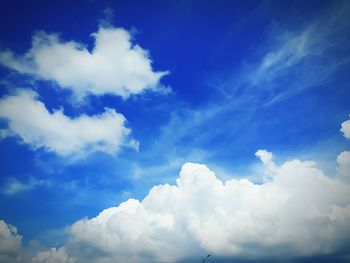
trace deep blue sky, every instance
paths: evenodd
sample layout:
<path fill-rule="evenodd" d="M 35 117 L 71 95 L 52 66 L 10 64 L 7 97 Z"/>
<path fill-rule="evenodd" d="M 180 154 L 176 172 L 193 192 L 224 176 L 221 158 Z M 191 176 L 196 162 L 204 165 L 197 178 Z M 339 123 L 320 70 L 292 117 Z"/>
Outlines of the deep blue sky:
<path fill-rule="evenodd" d="M 65 237 L 60 230 L 80 219 L 94 217 L 102 210 L 131 198 L 142 199 L 152 186 L 162 183 L 174 183 L 182 164 L 189 161 L 203 163 L 216 172 L 220 179 L 247 177 L 258 183 L 262 182 L 254 173 L 257 162 L 254 153 L 259 149 L 266 149 L 275 153 L 277 164 L 292 158 L 315 160 L 326 172 L 333 173 L 337 154 L 350 146 L 339 131 L 341 123 L 348 119 L 350 111 L 350 20 L 349 3 L 339 1 L 87 1 L 4 1 L 0 2 L 0 51 L 9 50 L 21 55 L 31 48 L 31 38 L 36 31 L 59 33 L 62 40 L 82 43 L 91 51 L 95 45 L 91 33 L 96 32 L 101 24 L 106 23 L 132 32 L 133 42 L 149 52 L 154 71 L 170 71 L 169 75 L 162 77 L 160 83 L 171 88 L 171 93 L 164 94 L 148 91 L 125 100 L 114 95 L 90 96 L 82 103 L 71 103 L 69 91 L 60 89 L 54 81 L 34 80 L 27 74 L 18 74 L 6 67 L 0 67 L 0 96 L 4 97 L 17 87 L 35 89 L 49 111 L 62 107 L 68 117 L 99 114 L 109 107 L 124 115 L 133 137 L 140 142 L 139 152 L 127 147 L 115 155 L 97 152 L 80 159 L 60 156 L 44 149 L 33 149 L 14 136 L 0 141 L 0 188 L 4 190 L 12 179 L 28 185 L 30 178 L 50 182 L 10 195 L 1 192 L 0 205 L 0 218 L 17 227 L 24 239 L 23 244 L 28 246 L 31 240 L 37 240 L 48 247 L 61 245 Z M 309 26 L 313 26 L 304 53 L 298 57 L 297 48 L 299 38 Z M 261 69 L 264 59 L 272 53 L 282 55 L 270 68 Z M 345 14 L 331 21 L 339 10 L 344 10 Z M 2 119 L 1 126 L 6 127 L 6 121 Z"/>

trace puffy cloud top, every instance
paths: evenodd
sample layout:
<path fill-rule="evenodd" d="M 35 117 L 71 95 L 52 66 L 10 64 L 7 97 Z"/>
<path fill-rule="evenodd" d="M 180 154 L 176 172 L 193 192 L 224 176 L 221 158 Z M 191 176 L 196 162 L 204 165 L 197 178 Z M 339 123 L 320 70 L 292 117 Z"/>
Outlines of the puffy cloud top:
<path fill-rule="evenodd" d="M 32 39 L 32 47 L 23 55 L 17 55 L 10 51 L 0 53 L 0 63 L 21 73 L 29 74 L 45 80 L 54 80 L 63 88 L 71 89 L 78 98 L 81 98 L 88 94 L 102 95 L 107 93 L 120 96 L 126 98 L 131 95 L 140 93 L 147 89 L 156 89 L 165 91 L 167 89 L 161 88 L 159 82 L 161 77 L 167 74 L 167 72 L 155 72 L 152 70 L 151 63 L 148 52 L 137 45 L 133 45 L 129 32 L 121 28 L 101 28 L 92 35 L 95 39 L 95 46 L 91 52 L 83 45 L 74 41 L 64 42 L 60 40 L 58 34 L 48 34 L 44 32 L 39 32 L 34 35 Z"/>
<path fill-rule="evenodd" d="M 343 132 L 345 138 L 350 139 L 350 120 L 346 120 L 348 121 L 344 121 L 341 125 L 341 132 Z"/>
<path fill-rule="evenodd" d="M 32 259 L 32 263 L 67 263 L 158 262 L 193 262 L 208 254 L 217 259 L 224 258 L 283 260 L 310 256 L 348 252 L 348 245 L 350 241 L 350 185 L 347 181 L 327 176 L 311 161 L 290 160 L 278 166 L 272 160 L 272 153 L 261 149 L 256 155 L 263 161 L 262 169 L 267 169 L 271 174 L 271 180 L 262 184 L 256 184 L 246 179 L 231 179 L 224 182 L 218 179 L 212 171 L 202 164 L 187 163 L 183 165 L 175 185 L 164 184 L 153 187 L 143 200 L 130 199 L 117 206 L 105 209 L 96 218 L 79 220 L 68 228 L 70 237 L 65 246 L 37 253 Z M 20 259 L 20 249 L 21 237 L 17 233 L 15 228 L 0 220 L 0 262 L 14 262 Z M 342 152 L 336 160 L 344 173 L 350 175 L 348 152 Z M 271 173 L 270 164 L 274 164 L 274 169 Z"/>
<path fill-rule="evenodd" d="M 131 130 L 125 126 L 125 119 L 123 115 L 118 113 L 112 109 L 106 108 L 102 114 L 92 116 L 82 115 L 76 118 L 71 118 L 65 115 L 62 110 L 57 110 L 52 113 L 48 111 L 43 103 L 38 100 L 38 96 L 34 91 L 26 90 L 18 90 L 17 94 L 5 97 L 0 100 L 0 117 L 8 121 L 8 127 L 1 130 L 1 137 L 16 136 L 20 137 L 22 141 L 35 149 L 39 148 L 43 148 L 48 151 L 54 152 L 62 156 L 74 154 L 85 154 L 90 152 L 99 151 L 106 152 L 112 154 L 116 153 L 121 146 L 126 146 L 137 147 L 137 142 L 129 138 Z"/>
<path fill-rule="evenodd" d="M 17 234 L 17 230 L 14 226 L 10 225 L 8 225 L 5 221 L 1 220 L 0 221 L 0 262 L 3 263 L 14 262 L 18 262 L 20 259 L 21 242 L 22 238 L 21 236 Z"/>
<path fill-rule="evenodd" d="M 221 181 L 205 165 L 190 163 L 183 165 L 175 185 L 159 185 L 152 188 L 149 193 L 142 201 L 130 199 L 116 207 L 112 207 L 102 211 L 96 218 L 80 220 L 70 227 L 70 240 L 66 245 L 65 249 L 80 262 L 173 262 L 191 258 L 200 260 L 201 256 L 209 254 L 218 257 L 258 259 L 266 258 L 290 258 L 335 253 L 343 250 L 350 241 L 350 185 L 335 178 L 328 177 L 311 161 L 290 160 L 279 166 L 272 162 L 272 153 L 262 150 L 256 153 L 263 162 L 263 169 L 268 169 L 271 174 L 271 180 L 262 184 L 256 184 L 246 179 L 231 179 L 225 182 Z M 273 163 L 274 170 L 269 169 Z"/>

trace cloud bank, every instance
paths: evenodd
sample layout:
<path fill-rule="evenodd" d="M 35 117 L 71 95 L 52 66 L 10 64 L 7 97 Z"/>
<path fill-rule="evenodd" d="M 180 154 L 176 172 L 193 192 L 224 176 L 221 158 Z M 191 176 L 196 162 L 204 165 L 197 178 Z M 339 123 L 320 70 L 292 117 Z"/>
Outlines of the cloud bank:
<path fill-rule="evenodd" d="M 53 152 L 62 156 L 87 154 L 93 152 L 99 151 L 114 154 L 122 147 L 137 147 L 138 143 L 130 137 L 131 130 L 125 126 L 126 120 L 123 115 L 112 109 L 106 108 L 104 113 L 92 116 L 82 115 L 76 118 L 71 118 L 63 113 L 62 109 L 51 112 L 47 109 L 43 103 L 38 100 L 38 96 L 34 91 L 21 89 L 14 95 L 3 97 L 0 101 L 0 118 L 4 119 L 7 123 L 7 127 L 0 130 L 2 138 L 14 136 L 20 138 L 21 142 L 30 146 L 34 149 L 42 148 L 49 152 Z"/>
<path fill-rule="evenodd" d="M 96 218 L 79 220 L 70 227 L 70 239 L 64 248 L 67 253 L 78 262 L 175 262 L 188 259 L 199 259 L 207 254 L 217 257 L 256 259 L 281 259 L 325 255 L 347 251 L 350 240 L 350 185 L 344 181 L 326 176 L 313 161 L 290 160 L 280 165 L 275 164 L 271 153 L 265 150 L 259 150 L 256 155 L 261 159 L 263 172 L 270 175 L 269 180 L 262 184 L 256 184 L 246 179 L 233 179 L 223 182 L 205 165 L 192 163 L 183 164 L 175 185 L 164 184 L 153 187 L 143 200 L 130 199 L 116 207 L 109 208 L 101 212 Z M 343 171 L 350 177 L 350 169 Z M 47 258 L 47 262 L 55 262 Z"/>
<path fill-rule="evenodd" d="M 350 151 L 343 151 L 337 157 L 336 173 L 332 176 L 328 176 L 312 161 L 290 160 L 280 164 L 274 163 L 274 156 L 271 152 L 261 149 L 254 154 L 262 161 L 261 171 L 266 177 L 262 184 L 253 183 L 247 179 L 230 179 L 222 182 L 206 165 L 194 163 L 186 163 L 182 167 L 175 185 L 165 184 L 154 186 L 143 200 L 130 199 L 117 206 L 106 209 L 94 218 L 79 220 L 67 228 L 69 237 L 64 246 L 37 253 L 32 259 L 31 263 L 101 263 L 124 262 L 190 262 L 199 261 L 204 256 L 210 254 L 215 260 L 228 259 L 240 259 L 256 261 L 266 260 L 272 262 L 288 261 L 292 262 L 296 259 L 321 256 L 327 256 L 334 262 L 345 262 L 350 256 Z M 23 254 L 21 250 L 21 237 L 15 228 L 0 220 L 0 262 L 19 262 Z"/>
<path fill-rule="evenodd" d="M 94 48 L 90 51 L 83 45 L 74 41 L 63 42 L 57 34 L 50 34 L 43 32 L 35 33 L 32 39 L 32 47 L 25 54 L 21 55 L 15 54 L 11 51 L 0 52 L 0 63 L 5 66 L 19 72 L 31 75 L 44 80 L 53 80 L 62 88 L 70 89 L 80 99 L 89 94 L 99 95 L 106 94 L 111 94 L 120 96 L 126 98 L 133 94 L 138 94 L 148 89 L 163 91 L 167 91 L 164 87 L 162 88 L 159 82 L 161 77 L 169 73 L 166 72 L 156 72 L 152 70 L 151 64 L 152 62 L 147 51 L 132 43 L 132 38 L 129 32 L 121 28 L 101 28 L 95 33 L 91 35 L 95 38 Z"/>
<path fill-rule="evenodd" d="M 296 258 L 326 255 L 349 255 L 350 233 L 350 187 L 349 180 L 327 176 L 311 161 L 290 160 L 278 166 L 274 161 L 272 153 L 260 149 L 256 154 L 262 162 L 261 170 L 270 177 L 262 184 L 256 184 L 246 179 L 231 179 L 224 182 L 216 177 L 214 172 L 203 164 L 187 163 L 183 165 L 175 185 L 164 184 L 153 187 L 143 200 L 130 199 L 117 206 L 105 209 L 96 218 L 79 220 L 68 228 L 69 238 L 64 246 L 37 253 L 32 259 L 32 263 L 63 263 L 162 262 L 193 262 L 208 254 L 218 261 L 223 258 L 257 260 L 292 260 Z M 1 258 L 6 258 L 5 262 L 14 262 L 6 259 L 19 259 L 21 237 L 16 233 L 16 229 L 0 220 L 0 236 Z M 338 167 L 350 178 L 350 165 L 344 166 L 349 161 L 347 152 L 338 155 Z"/>

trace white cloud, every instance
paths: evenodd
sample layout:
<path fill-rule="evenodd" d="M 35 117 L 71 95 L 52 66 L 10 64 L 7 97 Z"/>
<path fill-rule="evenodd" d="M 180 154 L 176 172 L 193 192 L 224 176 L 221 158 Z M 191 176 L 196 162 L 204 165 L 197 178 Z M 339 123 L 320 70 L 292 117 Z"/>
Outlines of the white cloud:
<path fill-rule="evenodd" d="M 22 237 L 18 234 L 17 233 L 17 229 L 13 226 L 8 224 L 2 220 L 0 220 L 0 263 L 19 262 L 20 258 L 21 248 L 21 243 Z"/>
<path fill-rule="evenodd" d="M 277 49 L 267 54 L 263 59 L 258 71 L 262 71 L 262 74 L 266 74 L 269 70 L 275 72 L 283 69 L 293 65 L 301 60 L 311 52 L 310 47 L 311 43 L 310 42 L 313 36 L 315 29 L 311 26 L 306 28 L 298 34 L 292 35 L 287 35 L 284 40 L 284 44 Z"/>
<path fill-rule="evenodd" d="M 321 51 L 318 46 L 324 36 L 320 34 L 316 24 L 312 24 L 296 32 L 280 32 L 274 37 L 272 42 L 276 42 L 257 64 L 253 64 L 249 71 L 243 74 L 244 82 L 249 87 L 265 87 L 273 83 L 280 77 L 287 73 L 292 73 L 295 66 L 309 59 Z M 260 91 L 254 88 L 252 91 L 256 92 Z M 322 48 L 326 48 L 323 45 Z"/>
<path fill-rule="evenodd" d="M 152 188 L 149 193 L 142 201 L 130 199 L 116 207 L 112 207 L 102 211 L 96 218 L 80 220 L 70 227 L 70 239 L 65 248 L 68 253 L 76 258 L 78 262 L 173 262 L 189 258 L 199 258 L 210 253 L 213 257 L 264 258 L 288 258 L 336 253 L 345 249 L 350 240 L 350 185 L 334 178 L 328 177 L 311 161 L 290 160 L 279 166 L 272 162 L 272 154 L 264 150 L 259 150 L 256 155 L 263 161 L 263 169 L 267 169 L 271 176 L 269 181 L 262 184 L 255 184 L 246 179 L 231 179 L 225 182 L 218 179 L 213 172 L 204 165 L 187 162 L 182 168 L 176 185 L 159 185 Z M 272 172 L 271 164 L 274 168 Z"/>
<path fill-rule="evenodd" d="M 337 161 L 338 165 L 337 170 L 337 175 L 339 178 L 340 179 L 346 182 L 350 182 L 350 151 L 342 151 L 337 157 Z"/>
<path fill-rule="evenodd" d="M 343 33 L 348 32 L 349 28 L 347 21 L 350 10 L 347 4 L 339 3 L 331 7 L 332 11 L 313 21 L 298 31 L 277 31 L 275 38 L 278 44 L 276 47 L 265 55 L 252 75 L 248 76 L 252 79 L 252 84 L 260 84 L 264 79 L 269 80 L 273 80 L 280 74 L 287 69 L 300 63 L 312 57 L 323 57 L 328 50 L 338 44 L 338 41 L 343 39 Z M 327 60 L 327 71 L 321 73 L 318 78 L 322 79 L 332 73 L 335 67 L 341 66 L 343 62 L 348 63 L 348 57 L 343 61 L 341 60 L 345 58 L 337 58 L 335 61 L 331 60 Z M 317 66 L 321 66 L 319 60 Z M 323 66 L 317 69 L 320 71 Z M 306 72 L 310 75 L 312 73 Z"/>
<path fill-rule="evenodd" d="M 38 180 L 32 177 L 30 177 L 28 182 L 22 182 L 20 181 L 15 178 L 9 178 L 6 182 L 3 188 L 3 193 L 6 195 L 13 195 L 20 192 L 27 191 L 28 191 L 39 186 L 46 186 L 50 184 L 50 182 L 48 181 L 42 180 Z"/>
<path fill-rule="evenodd" d="M 340 55 L 334 52 L 343 47 L 347 40 L 345 32 L 349 33 L 350 29 L 348 19 L 350 12 L 349 5 L 342 2 L 339 2 L 331 5 L 323 15 L 311 20 L 304 26 L 300 24 L 296 27 L 291 28 L 283 27 L 275 23 L 271 24 L 266 32 L 268 35 L 268 41 L 261 43 L 259 51 L 265 51 L 264 55 L 257 61 L 249 60 L 243 62 L 240 68 L 234 67 L 233 72 L 225 77 L 217 78 L 217 76 L 212 77 L 210 84 L 229 100 L 234 100 L 236 105 L 247 107 L 248 104 L 254 109 L 259 105 L 269 105 L 280 102 L 309 88 L 322 85 L 336 79 L 335 73 L 341 70 L 345 70 L 350 61 L 350 57 L 344 54 Z"/>
<path fill-rule="evenodd" d="M 16 136 L 20 138 L 23 143 L 30 145 L 33 149 L 42 148 L 48 151 L 64 156 L 75 154 L 76 155 L 87 154 L 96 151 L 101 151 L 111 154 L 115 154 L 122 146 L 133 147 L 137 147 L 137 142 L 129 138 L 131 130 L 124 125 L 126 121 L 123 115 L 116 112 L 112 109 L 106 108 L 102 114 L 92 116 L 82 115 L 76 118 L 71 118 L 63 114 L 62 109 L 49 112 L 43 103 L 38 100 L 38 96 L 34 91 L 26 90 L 18 90 L 17 94 L 5 97 L 0 100 L 0 118 L 7 120 L 9 126 L 1 131 L 2 137 Z"/>
<path fill-rule="evenodd" d="M 64 248 L 55 249 L 57 248 L 52 248 L 48 251 L 42 252 L 38 252 L 34 258 L 32 260 L 33 263 L 74 263 L 77 261 L 73 258 L 68 256 Z"/>
<path fill-rule="evenodd" d="M 274 174 L 275 172 L 276 166 L 273 161 L 273 157 L 274 157 L 272 153 L 265 150 L 258 150 L 255 154 L 262 162 L 263 163 L 265 168 L 264 173 L 265 175 L 263 179 L 266 181 L 270 179 L 270 176 Z"/>
<path fill-rule="evenodd" d="M 341 131 L 344 135 L 345 138 L 350 139 L 350 120 L 346 120 L 348 121 L 344 121 L 341 125 Z"/>
<path fill-rule="evenodd" d="M 106 93 L 120 96 L 126 98 L 133 94 L 137 94 L 149 89 L 166 91 L 166 89 L 161 87 L 159 83 L 161 77 L 169 73 L 166 72 L 153 72 L 151 65 L 152 61 L 150 60 L 148 52 L 139 46 L 132 43 L 132 38 L 129 32 L 121 28 L 101 28 L 92 35 L 95 39 L 95 47 L 90 51 L 82 44 L 73 41 L 65 42 L 60 40 L 58 34 L 48 34 L 44 32 L 39 32 L 34 35 L 32 39 L 32 47 L 23 55 L 17 55 L 10 51 L 0 52 L 0 63 L 21 73 L 29 74 L 41 79 L 48 80 L 54 80 L 63 88 L 71 89 L 74 93 L 80 99 L 89 94 L 101 95 Z"/>

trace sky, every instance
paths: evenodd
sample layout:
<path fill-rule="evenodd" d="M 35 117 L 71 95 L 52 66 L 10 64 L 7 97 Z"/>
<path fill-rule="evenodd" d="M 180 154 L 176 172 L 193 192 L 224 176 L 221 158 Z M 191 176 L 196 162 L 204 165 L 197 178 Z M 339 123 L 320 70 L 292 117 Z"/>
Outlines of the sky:
<path fill-rule="evenodd" d="M 350 262 L 350 3 L 346 1 L 195 1 L 185 0 L 153 1 L 16 1 L 2 0 L 0 7 L 0 263 L 20 263 L 203 262 L 296 262 Z"/>

